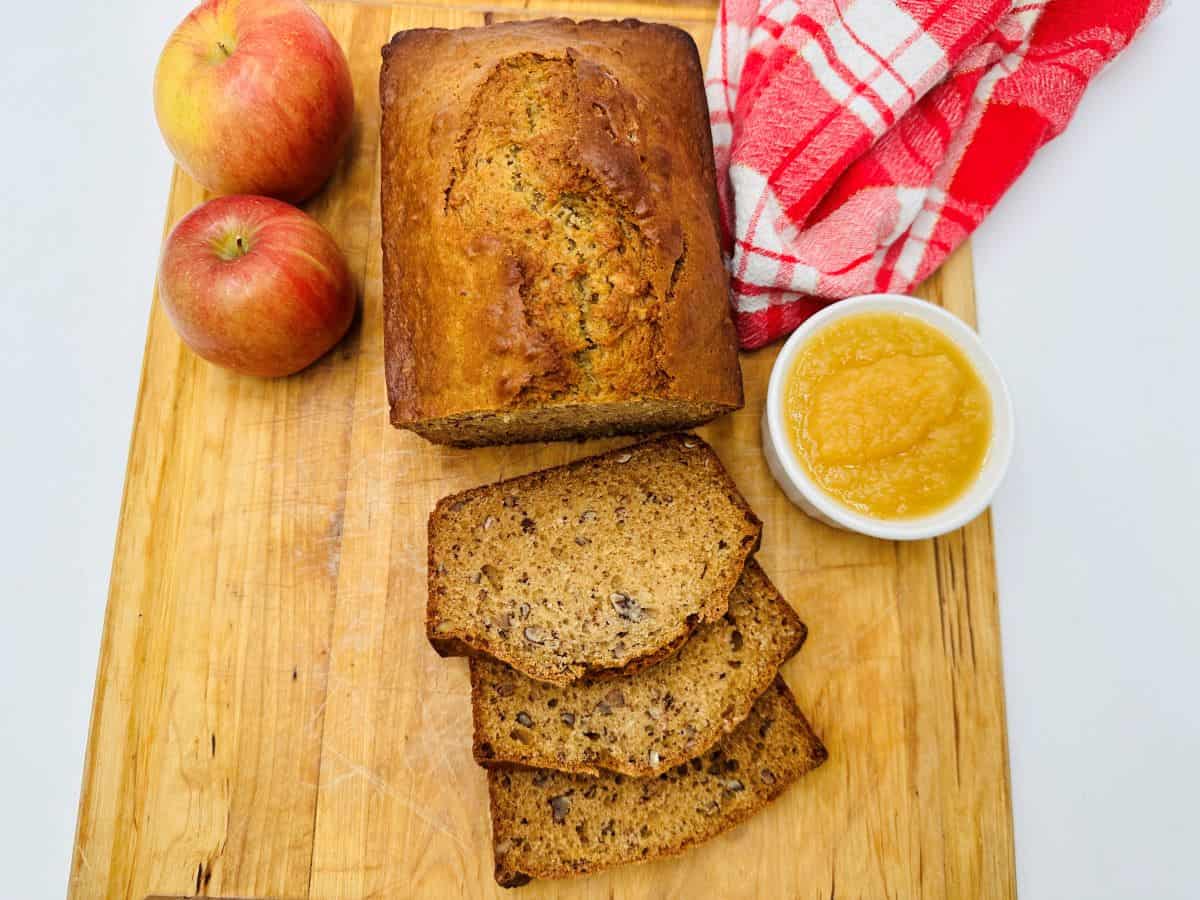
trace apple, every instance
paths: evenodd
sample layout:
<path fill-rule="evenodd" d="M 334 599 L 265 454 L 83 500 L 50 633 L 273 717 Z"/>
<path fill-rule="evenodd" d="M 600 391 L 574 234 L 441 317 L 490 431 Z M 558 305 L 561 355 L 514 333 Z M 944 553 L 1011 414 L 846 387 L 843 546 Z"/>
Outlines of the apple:
<path fill-rule="evenodd" d="M 193 209 L 173 228 L 164 245 L 159 268 L 159 299 L 182 340 L 202 358 L 239 373 L 269 377 L 287 375 L 305 368 L 335 345 L 347 332 L 356 310 L 356 291 L 345 261 L 333 238 L 318 222 L 296 207 L 268 197 L 235 195 L 215 198 Z"/>
<path fill-rule="evenodd" d="M 155 117 L 170 150 L 183 169 L 211 192 L 267 195 L 297 203 L 314 194 L 331 175 L 351 133 L 354 106 L 352 82 L 345 54 L 320 18 L 300 0 L 204 0 L 173 32 L 159 58 L 154 84 Z"/>

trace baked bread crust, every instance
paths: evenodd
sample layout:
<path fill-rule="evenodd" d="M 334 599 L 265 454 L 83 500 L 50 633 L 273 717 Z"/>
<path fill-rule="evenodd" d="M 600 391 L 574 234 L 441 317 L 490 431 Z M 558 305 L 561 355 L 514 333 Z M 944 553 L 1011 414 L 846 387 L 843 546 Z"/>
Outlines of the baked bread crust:
<path fill-rule="evenodd" d="M 385 361 L 392 423 L 436 442 L 472 445 L 689 427 L 742 406 L 742 384 L 719 239 L 714 167 L 700 59 L 691 37 L 679 28 L 630 20 L 616 22 L 550 19 L 453 30 L 427 29 L 399 32 L 384 49 L 380 78 Z"/>

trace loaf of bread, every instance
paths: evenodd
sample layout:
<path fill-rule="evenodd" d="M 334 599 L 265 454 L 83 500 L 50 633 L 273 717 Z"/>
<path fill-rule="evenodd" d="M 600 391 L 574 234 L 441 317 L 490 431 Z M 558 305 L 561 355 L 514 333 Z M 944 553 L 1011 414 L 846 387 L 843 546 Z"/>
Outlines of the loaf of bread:
<path fill-rule="evenodd" d="M 762 528 L 710 447 L 694 435 L 678 433 L 447 497 L 438 503 L 429 520 L 427 630 L 430 641 L 442 654 L 488 654 L 537 680 L 566 684 L 582 677 L 631 673 L 661 660 L 679 648 L 696 626 L 721 619 L 748 557 L 757 546 Z"/>
<path fill-rule="evenodd" d="M 783 679 L 777 677 L 740 726 L 709 752 L 656 777 L 632 778 L 607 772 L 595 777 L 540 769 L 488 770 L 496 880 L 501 886 L 515 887 L 535 878 L 560 878 L 584 874 L 622 864 L 676 854 L 735 826 L 777 797 L 787 786 L 825 761 L 828 752 L 810 728 Z"/>
<path fill-rule="evenodd" d="M 727 613 L 718 621 L 698 628 L 679 652 L 655 666 L 637 674 L 599 681 L 585 679 L 563 687 L 536 681 L 491 658 L 471 659 L 475 757 L 484 766 L 511 764 L 593 774 L 601 768 L 634 776 L 657 775 L 704 752 L 746 717 L 755 701 L 770 685 L 780 665 L 798 649 L 806 636 L 805 626 L 752 558 L 731 596 Z"/>
<path fill-rule="evenodd" d="M 664 25 L 555 19 L 452 30 L 422 29 L 398 33 L 383 50 L 381 163 L 384 327 L 387 382 L 392 422 L 437 443 L 470 446 L 691 427 L 742 405 L 742 386 L 718 233 L 715 176 L 702 72 L 695 45 L 684 31 Z"/>

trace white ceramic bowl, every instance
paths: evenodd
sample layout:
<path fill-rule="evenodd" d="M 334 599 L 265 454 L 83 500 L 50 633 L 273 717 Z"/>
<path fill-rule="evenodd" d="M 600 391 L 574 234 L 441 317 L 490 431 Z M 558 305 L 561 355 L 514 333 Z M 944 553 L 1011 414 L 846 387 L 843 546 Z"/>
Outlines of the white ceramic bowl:
<path fill-rule="evenodd" d="M 948 533 L 975 519 L 990 503 L 1007 470 L 1013 450 L 1014 418 L 1010 395 L 998 369 L 975 332 L 953 314 L 925 301 L 896 294 L 873 294 L 836 302 L 807 320 L 785 343 L 773 365 L 762 422 L 763 446 L 769 468 L 786 495 L 806 513 L 830 525 L 879 538 L 894 540 L 920 540 Z M 992 400 L 992 434 L 989 449 L 980 473 L 967 491 L 949 506 L 935 513 L 912 519 L 886 520 L 869 517 L 845 506 L 821 489 L 805 471 L 789 439 L 784 416 L 785 386 L 796 355 L 813 335 L 840 319 L 865 312 L 884 312 L 910 315 L 938 329 L 963 351 L 984 381 Z"/>

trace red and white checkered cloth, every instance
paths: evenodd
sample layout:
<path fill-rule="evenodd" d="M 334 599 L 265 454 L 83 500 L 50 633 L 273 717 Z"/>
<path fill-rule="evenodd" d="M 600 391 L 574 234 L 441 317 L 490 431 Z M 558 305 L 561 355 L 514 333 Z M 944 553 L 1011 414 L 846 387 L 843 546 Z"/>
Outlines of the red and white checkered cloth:
<path fill-rule="evenodd" d="M 833 299 L 879 291 L 905 292 L 926 277 L 973 231 L 1042 145 L 1062 132 L 1089 82 L 1161 8 L 1161 0 L 723 0 L 706 74 L 722 210 L 722 234 L 731 274 L 741 346 L 754 349 L 782 337 Z"/>

